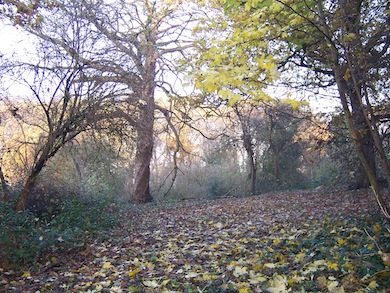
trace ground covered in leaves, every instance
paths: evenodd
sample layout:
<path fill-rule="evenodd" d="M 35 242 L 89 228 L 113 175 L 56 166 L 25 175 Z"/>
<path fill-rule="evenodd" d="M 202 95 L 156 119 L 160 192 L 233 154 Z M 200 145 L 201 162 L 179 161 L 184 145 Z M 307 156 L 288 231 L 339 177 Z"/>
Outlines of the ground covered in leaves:
<path fill-rule="evenodd" d="M 65 255 L 47 256 L 46 260 L 34 268 L 26 268 L 20 271 L 0 269 L 0 292 L 240 292 L 390 292 L 390 270 L 388 256 L 390 249 L 390 233 L 380 216 L 370 191 L 335 191 L 317 190 L 275 193 L 243 198 L 230 198 L 182 202 L 169 204 L 153 204 L 116 210 L 121 216 L 122 226 L 111 232 L 109 239 L 95 242 L 81 249 L 74 250 Z"/>

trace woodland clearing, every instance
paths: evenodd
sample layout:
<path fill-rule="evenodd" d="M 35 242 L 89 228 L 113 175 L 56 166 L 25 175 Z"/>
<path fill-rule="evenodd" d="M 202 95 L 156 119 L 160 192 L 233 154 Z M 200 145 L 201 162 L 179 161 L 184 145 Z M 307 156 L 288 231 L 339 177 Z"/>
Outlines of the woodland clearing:
<path fill-rule="evenodd" d="M 112 211 L 118 213 L 121 220 L 121 226 L 112 230 L 106 240 L 98 240 L 81 248 L 56 255 L 49 255 L 33 268 L 26 268 L 20 271 L 0 269 L 0 292 L 241 292 L 390 292 L 390 269 L 388 257 L 390 250 L 390 233 L 381 216 L 370 190 L 351 191 L 321 189 L 316 190 L 278 192 L 249 197 L 194 200 L 168 203 L 154 203 L 120 208 L 116 206 L 111 207 Z"/>

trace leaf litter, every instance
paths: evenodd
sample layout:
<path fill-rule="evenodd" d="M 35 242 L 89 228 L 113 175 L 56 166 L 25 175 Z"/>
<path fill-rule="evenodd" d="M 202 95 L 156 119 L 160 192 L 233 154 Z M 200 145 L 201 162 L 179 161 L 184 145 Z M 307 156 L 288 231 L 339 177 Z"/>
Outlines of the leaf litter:
<path fill-rule="evenodd" d="M 387 258 L 390 250 L 390 234 L 377 209 L 369 190 L 356 191 L 324 190 L 281 192 L 250 197 L 213 199 L 172 203 L 158 203 L 141 206 L 132 206 L 121 211 L 122 226 L 111 232 L 109 239 L 92 243 L 84 248 L 73 251 L 66 255 L 57 255 L 44 264 L 37 264 L 35 270 L 9 271 L 0 268 L 0 292 L 237 292 L 241 293 L 250 292 L 390 292 L 390 269 Z"/>

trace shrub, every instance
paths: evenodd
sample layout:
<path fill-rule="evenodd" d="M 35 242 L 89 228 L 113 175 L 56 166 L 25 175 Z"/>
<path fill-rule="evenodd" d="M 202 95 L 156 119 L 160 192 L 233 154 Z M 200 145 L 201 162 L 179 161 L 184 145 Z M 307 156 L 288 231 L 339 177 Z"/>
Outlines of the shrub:
<path fill-rule="evenodd" d="M 82 199 L 73 196 L 66 199 L 60 203 L 58 210 L 48 216 L 48 214 L 42 215 L 34 213 L 28 210 L 16 213 L 13 209 L 13 203 L 0 202 L 0 266 L 7 267 L 19 267 L 33 264 L 40 261 L 44 255 L 50 256 L 52 254 L 82 246 L 89 240 L 96 237 L 103 237 L 108 235 L 107 231 L 119 223 L 118 218 L 112 213 L 108 212 L 109 200 L 102 198 L 91 200 Z"/>

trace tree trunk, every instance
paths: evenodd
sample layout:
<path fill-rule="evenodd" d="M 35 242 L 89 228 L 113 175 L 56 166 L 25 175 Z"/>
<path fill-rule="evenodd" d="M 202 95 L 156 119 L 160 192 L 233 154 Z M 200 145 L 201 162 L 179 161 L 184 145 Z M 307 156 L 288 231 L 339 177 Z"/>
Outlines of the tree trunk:
<path fill-rule="evenodd" d="M 357 154 L 373 189 L 374 195 L 381 211 L 390 225 L 390 216 L 387 205 L 383 198 L 376 173 L 376 169 L 371 155 L 374 148 L 374 144 L 372 144 L 373 138 L 370 127 L 368 123 L 361 123 L 361 119 L 368 121 L 363 106 L 361 98 L 360 88 L 357 83 L 350 85 L 346 76 L 346 72 L 342 67 L 339 62 L 341 58 L 339 52 L 332 42 L 332 34 L 327 24 L 322 0 L 317 2 L 319 15 L 322 23 L 324 33 L 329 43 L 331 50 L 331 65 L 341 101 L 350 135 L 356 148 Z M 350 14 L 345 18 L 350 20 L 349 16 L 356 17 L 356 14 L 351 14 L 351 9 L 347 9 L 344 5 L 344 12 Z M 349 70 L 353 69 L 353 64 L 349 63 Z M 348 61 L 348 50 L 344 56 Z M 352 20 L 352 25 L 356 25 L 358 22 Z M 351 105 L 347 102 L 350 97 Z M 349 72 L 353 76 L 355 72 Z M 371 150 L 368 149 L 371 145 Z"/>
<path fill-rule="evenodd" d="M 3 194 L 3 199 L 4 201 L 8 201 L 10 196 L 9 195 L 9 189 L 6 181 L 5 178 L 4 174 L 2 170 L 2 168 L 0 165 L 0 176 L 1 186 Z"/>
<path fill-rule="evenodd" d="M 364 110 L 360 99 L 360 95 L 356 91 L 356 89 L 353 90 L 350 95 L 351 105 L 352 109 L 351 118 L 356 128 L 356 130 L 359 136 L 361 152 L 363 152 L 365 158 L 370 166 L 370 168 L 374 173 L 375 178 L 376 176 L 375 147 L 374 141 L 370 127 L 367 123 Z M 371 184 L 367 173 L 363 164 L 360 159 L 359 173 L 358 176 L 357 188 L 368 188 Z"/>
<path fill-rule="evenodd" d="M 26 205 L 32 194 L 32 190 L 35 186 L 38 176 L 50 157 L 54 155 L 55 152 L 51 154 L 50 153 L 51 148 L 53 143 L 51 139 L 49 139 L 48 142 L 42 150 L 42 152 L 39 157 L 37 162 L 34 165 L 31 172 L 26 181 L 24 185 L 21 193 L 16 203 L 15 208 L 16 211 L 20 211 L 25 209 Z"/>
<path fill-rule="evenodd" d="M 253 151 L 252 146 L 250 142 L 250 136 L 244 139 L 249 141 L 244 142 L 245 148 L 247 153 L 250 170 L 249 176 L 250 184 L 250 194 L 252 195 L 256 194 L 256 183 L 257 169 L 255 156 Z"/>
<path fill-rule="evenodd" d="M 153 120 L 148 122 L 152 124 L 152 127 L 143 128 L 138 130 L 137 144 L 136 161 L 136 169 L 135 188 L 133 196 L 133 202 L 138 204 L 142 203 L 151 202 L 153 198 L 150 192 L 150 165 L 153 153 Z"/>
<path fill-rule="evenodd" d="M 360 160 L 368 178 L 370 184 L 373 190 L 375 198 L 383 215 L 384 215 L 388 223 L 390 224 L 390 215 L 388 211 L 388 206 L 383 198 L 381 190 L 376 173 L 376 170 L 372 168 L 372 165 L 369 159 L 366 155 L 365 148 L 364 144 L 356 127 L 351 114 L 348 109 L 347 104 L 345 98 L 342 98 L 343 107 L 345 112 L 346 117 L 348 126 L 355 145 L 356 147 L 358 156 Z"/>
<path fill-rule="evenodd" d="M 140 106 L 140 118 L 137 130 L 136 156 L 135 173 L 135 187 L 133 195 L 133 202 L 139 204 L 149 202 L 153 200 L 150 190 L 150 164 L 153 156 L 154 134 L 154 112 L 155 108 L 154 99 L 154 81 L 151 80 L 144 90 L 143 95 L 145 103 Z"/>
<path fill-rule="evenodd" d="M 30 199 L 32 192 L 32 190 L 35 186 L 36 182 L 39 172 L 34 170 L 29 176 L 25 183 L 21 193 L 16 203 L 15 210 L 18 211 L 24 210 L 29 199 Z"/>
<path fill-rule="evenodd" d="M 254 153 L 252 141 L 252 137 L 249 126 L 249 122 L 250 116 L 246 116 L 242 113 L 240 111 L 237 106 L 234 109 L 236 114 L 239 119 L 241 125 L 242 133 L 243 145 L 245 150 L 248 157 L 249 169 L 249 174 L 248 178 L 250 183 L 250 194 L 253 195 L 256 193 L 257 170 L 255 153 Z"/>
<path fill-rule="evenodd" d="M 133 196 L 133 202 L 138 204 L 142 203 L 151 202 L 153 198 L 150 191 L 150 164 L 153 156 L 154 134 L 154 112 L 156 108 L 154 95 L 156 83 L 155 84 L 156 72 L 156 63 L 158 56 L 156 49 L 157 47 L 157 34 L 158 24 L 152 20 L 152 24 L 143 31 L 146 42 L 144 48 L 144 55 L 145 59 L 141 73 L 142 78 L 139 87 L 137 90 L 140 99 L 139 106 L 140 114 L 138 124 L 136 128 L 137 132 L 137 137 L 135 189 Z M 146 6 L 148 15 L 152 16 L 154 12 L 152 7 Z"/>
<path fill-rule="evenodd" d="M 273 161 L 274 167 L 274 176 L 276 183 L 279 183 L 280 181 L 280 151 L 275 148 L 273 148 L 274 156 L 273 155 L 274 163 Z"/>
<path fill-rule="evenodd" d="M 385 217 L 388 223 L 390 224 L 390 216 L 387 205 L 383 198 L 376 172 L 371 161 L 371 154 L 368 150 L 369 140 L 367 144 L 367 133 L 361 131 L 361 125 L 359 120 L 355 122 L 354 117 L 351 113 L 348 103 L 346 94 L 345 83 L 344 83 L 337 66 L 334 67 L 335 76 L 342 105 L 345 115 L 348 128 L 357 151 L 357 154 L 366 174 L 370 184 L 373 190 L 375 198 L 382 213 Z"/>
<path fill-rule="evenodd" d="M 370 168 L 372 171 L 374 176 L 376 177 L 376 173 L 375 152 L 375 148 L 372 137 L 369 132 L 367 132 L 362 139 L 361 146 L 361 150 L 364 154 L 364 156 L 367 160 L 367 164 L 369 164 Z M 357 187 L 358 189 L 363 188 L 368 188 L 371 184 L 367 173 L 366 173 L 364 165 L 360 162 L 359 169 L 358 179 L 357 183 Z"/>
<path fill-rule="evenodd" d="M 34 188 L 39 174 L 43 168 L 48 159 L 48 156 L 42 154 L 38 161 L 31 172 L 24 185 L 21 193 L 16 203 L 15 209 L 16 211 L 20 211 L 25 209 L 27 203 L 31 196 L 33 188 Z"/>

